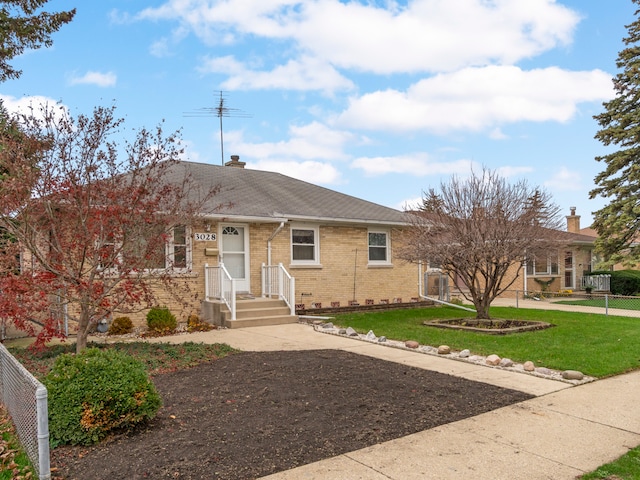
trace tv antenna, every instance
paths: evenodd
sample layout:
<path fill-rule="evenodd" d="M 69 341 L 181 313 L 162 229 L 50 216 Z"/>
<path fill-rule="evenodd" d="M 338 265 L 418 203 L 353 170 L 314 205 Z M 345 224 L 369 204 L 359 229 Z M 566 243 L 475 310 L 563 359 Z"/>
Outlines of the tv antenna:
<path fill-rule="evenodd" d="M 220 132 L 221 164 L 224 165 L 223 127 L 223 117 L 240 118 L 250 118 L 253 116 L 246 113 L 239 109 L 227 107 L 227 99 L 226 92 L 220 91 L 216 106 L 212 107 L 203 107 L 191 112 L 185 112 L 183 116 L 190 117 L 206 117 L 215 116 L 219 118 Z"/>

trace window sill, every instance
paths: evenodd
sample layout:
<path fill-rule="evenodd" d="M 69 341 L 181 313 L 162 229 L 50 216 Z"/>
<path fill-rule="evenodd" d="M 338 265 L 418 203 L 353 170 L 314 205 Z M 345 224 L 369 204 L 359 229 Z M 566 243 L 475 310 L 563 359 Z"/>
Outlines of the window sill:
<path fill-rule="evenodd" d="M 387 268 L 393 268 L 393 264 L 391 263 L 368 263 L 367 266 L 367 268 L 375 269 L 380 268 L 384 269 Z"/>
<path fill-rule="evenodd" d="M 289 265 L 289 269 L 321 269 L 323 268 L 322 264 L 313 263 L 305 264 L 301 263 L 297 263 L 295 264 L 291 264 Z"/>

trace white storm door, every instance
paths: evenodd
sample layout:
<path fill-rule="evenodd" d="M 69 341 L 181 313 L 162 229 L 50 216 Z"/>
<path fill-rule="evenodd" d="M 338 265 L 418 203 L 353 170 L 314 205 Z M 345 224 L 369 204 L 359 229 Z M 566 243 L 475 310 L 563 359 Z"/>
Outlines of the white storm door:
<path fill-rule="evenodd" d="M 222 247 L 221 252 L 222 260 L 228 272 L 236 281 L 236 290 L 239 292 L 250 292 L 249 244 L 248 226 L 242 225 L 228 225 L 222 224 L 221 229 Z"/>

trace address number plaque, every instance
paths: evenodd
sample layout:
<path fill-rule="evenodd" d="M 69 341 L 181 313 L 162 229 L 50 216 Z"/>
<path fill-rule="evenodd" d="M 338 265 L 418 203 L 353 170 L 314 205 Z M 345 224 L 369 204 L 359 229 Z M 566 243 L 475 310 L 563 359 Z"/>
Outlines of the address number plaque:
<path fill-rule="evenodd" d="M 197 241 L 216 241 L 217 237 L 216 233 L 194 233 L 194 240 Z"/>

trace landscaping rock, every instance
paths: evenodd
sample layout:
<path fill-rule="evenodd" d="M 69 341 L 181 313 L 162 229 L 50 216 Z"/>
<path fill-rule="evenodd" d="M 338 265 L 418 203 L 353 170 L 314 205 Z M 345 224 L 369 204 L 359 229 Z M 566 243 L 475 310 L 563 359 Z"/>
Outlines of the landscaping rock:
<path fill-rule="evenodd" d="M 405 342 L 405 345 L 407 348 L 416 349 L 419 347 L 419 343 L 417 341 L 411 340 L 409 340 Z"/>
<path fill-rule="evenodd" d="M 382 336 L 378 338 L 378 342 L 381 343 L 387 342 L 387 337 L 383 336 Z"/>
<path fill-rule="evenodd" d="M 523 366 L 524 370 L 528 372 L 532 372 L 535 371 L 535 364 L 531 361 L 526 361 Z"/>
<path fill-rule="evenodd" d="M 352 327 L 348 327 L 346 331 L 346 334 L 349 336 L 358 336 L 358 333 Z"/>
<path fill-rule="evenodd" d="M 440 347 L 439 345 L 437 352 L 439 355 L 443 355 L 450 354 L 451 352 L 451 348 L 447 345 L 441 345 Z"/>
<path fill-rule="evenodd" d="M 334 327 L 333 323 L 329 322 L 330 323 L 326 323 L 322 325 L 322 328 L 329 329 L 333 329 Z"/>
<path fill-rule="evenodd" d="M 496 366 L 500 364 L 501 359 L 498 355 L 494 354 L 490 355 L 486 358 L 485 363 L 488 365 Z"/>
<path fill-rule="evenodd" d="M 514 363 L 511 359 L 507 358 L 503 358 L 500 362 L 500 366 L 505 367 L 511 367 L 515 364 Z"/>
<path fill-rule="evenodd" d="M 547 376 L 552 374 L 553 372 L 549 369 L 544 367 L 540 367 L 535 369 L 536 373 Z"/>
<path fill-rule="evenodd" d="M 584 376 L 583 372 L 572 370 L 567 370 L 562 372 L 562 378 L 568 380 L 583 380 Z"/>
<path fill-rule="evenodd" d="M 376 339 L 377 338 L 372 330 L 371 330 L 367 333 L 366 338 L 366 339 L 371 341 L 375 341 Z"/>
<path fill-rule="evenodd" d="M 338 333 L 341 335 L 346 335 L 347 331 L 346 329 L 342 328 L 340 329 L 339 329 Z"/>
<path fill-rule="evenodd" d="M 465 349 L 460 352 L 459 353 L 459 357 L 462 358 L 469 358 L 470 356 L 470 350 L 466 349 Z"/>

